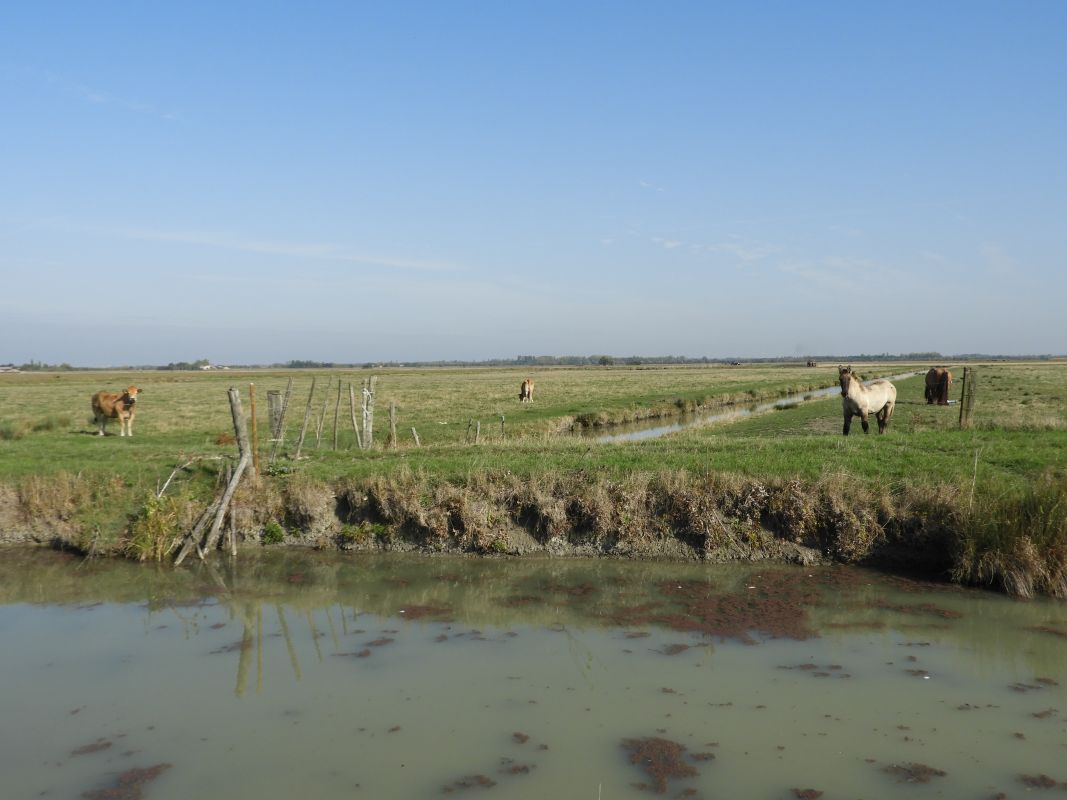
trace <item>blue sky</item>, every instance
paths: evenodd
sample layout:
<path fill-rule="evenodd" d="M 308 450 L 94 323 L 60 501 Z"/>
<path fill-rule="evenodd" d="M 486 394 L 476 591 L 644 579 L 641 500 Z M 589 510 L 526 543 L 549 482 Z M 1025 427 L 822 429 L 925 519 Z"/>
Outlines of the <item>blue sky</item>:
<path fill-rule="evenodd" d="M 590 353 L 762 356 L 905 351 L 1066 353 L 1067 221 L 1067 2 L 740 3 L 54 3 L 8 4 L 0 34 L 0 363 L 33 359 L 87 365 L 161 363 L 205 357 L 221 364 L 305 358 L 350 362 Z"/>

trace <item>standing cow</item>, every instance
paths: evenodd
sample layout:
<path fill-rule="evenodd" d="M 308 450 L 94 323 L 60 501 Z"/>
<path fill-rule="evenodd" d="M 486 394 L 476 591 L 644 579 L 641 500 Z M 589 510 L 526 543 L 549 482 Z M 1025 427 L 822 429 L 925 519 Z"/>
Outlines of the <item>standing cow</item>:
<path fill-rule="evenodd" d="M 120 436 L 132 435 L 132 427 L 135 414 L 136 399 L 140 392 L 137 387 L 131 385 L 122 393 L 98 392 L 92 396 L 92 408 L 95 422 L 99 426 L 98 435 L 104 437 L 107 420 L 117 418 L 120 423 Z"/>
<path fill-rule="evenodd" d="M 519 396 L 520 402 L 532 402 L 534 387 L 534 382 L 528 378 L 521 382 Z"/>

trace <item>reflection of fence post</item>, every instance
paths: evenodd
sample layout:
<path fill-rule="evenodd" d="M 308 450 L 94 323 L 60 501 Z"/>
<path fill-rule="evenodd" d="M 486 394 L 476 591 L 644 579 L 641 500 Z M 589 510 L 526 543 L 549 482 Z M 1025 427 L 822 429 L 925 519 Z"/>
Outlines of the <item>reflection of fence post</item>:
<path fill-rule="evenodd" d="M 976 379 L 976 371 L 974 368 L 964 367 L 963 383 L 960 402 L 960 413 L 959 424 L 960 428 L 966 428 L 971 426 L 971 417 L 975 400 L 977 380 Z"/>

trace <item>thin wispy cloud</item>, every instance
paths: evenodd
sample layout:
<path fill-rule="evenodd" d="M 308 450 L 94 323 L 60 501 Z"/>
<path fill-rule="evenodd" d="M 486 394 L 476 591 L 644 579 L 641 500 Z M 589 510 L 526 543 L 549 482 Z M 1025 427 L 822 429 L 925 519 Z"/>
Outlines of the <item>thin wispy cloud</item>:
<path fill-rule="evenodd" d="M 438 272 L 453 272 L 463 270 L 457 265 L 441 261 L 423 260 L 354 252 L 339 245 L 327 243 L 271 241 L 239 238 L 224 234 L 197 232 L 173 232 L 152 230 L 126 229 L 115 231 L 93 231 L 132 240 L 168 242 L 276 256 L 290 257 L 382 267 L 393 269 Z"/>
<path fill-rule="evenodd" d="M 28 71 L 62 92 L 79 98 L 83 101 L 94 105 L 109 106 L 129 112 L 148 115 L 167 121 L 177 121 L 181 116 L 175 112 L 163 109 L 151 104 L 126 98 L 70 80 L 53 72 L 30 70 Z"/>

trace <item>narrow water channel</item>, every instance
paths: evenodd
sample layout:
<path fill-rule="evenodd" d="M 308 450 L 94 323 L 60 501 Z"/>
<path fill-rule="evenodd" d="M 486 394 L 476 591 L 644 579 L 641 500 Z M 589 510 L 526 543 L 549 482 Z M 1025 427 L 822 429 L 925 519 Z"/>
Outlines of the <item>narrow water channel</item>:
<path fill-rule="evenodd" d="M 278 552 L 243 556 L 232 566 L 175 571 L 117 562 L 88 563 L 51 552 L 0 551 L 0 770 L 3 797 L 110 798 L 417 798 L 464 795 L 516 798 L 795 797 L 794 789 L 855 798 L 1023 796 L 1035 784 L 1067 782 L 1067 610 L 1054 601 L 1014 602 L 998 595 L 892 578 L 856 569 L 568 561 L 487 560 Z"/>
<path fill-rule="evenodd" d="M 784 396 L 772 401 L 765 401 L 748 405 L 733 405 L 710 412 L 683 415 L 671 418 L 671 422 L 665 423 L 661 418 L 604 427 L 585 428 L 578 431 L 577 435 L 602 443 L 613 443 L 656 438 L 694 426 L 731 422 L 751 416 L 789 407 L 812 400 L 825 398 L 840 393 L 839 387 L 835 386 Z M 908 372 L 884 378 L 891 381 L 895 381 L 913 377 L 917 372 Z"/>

